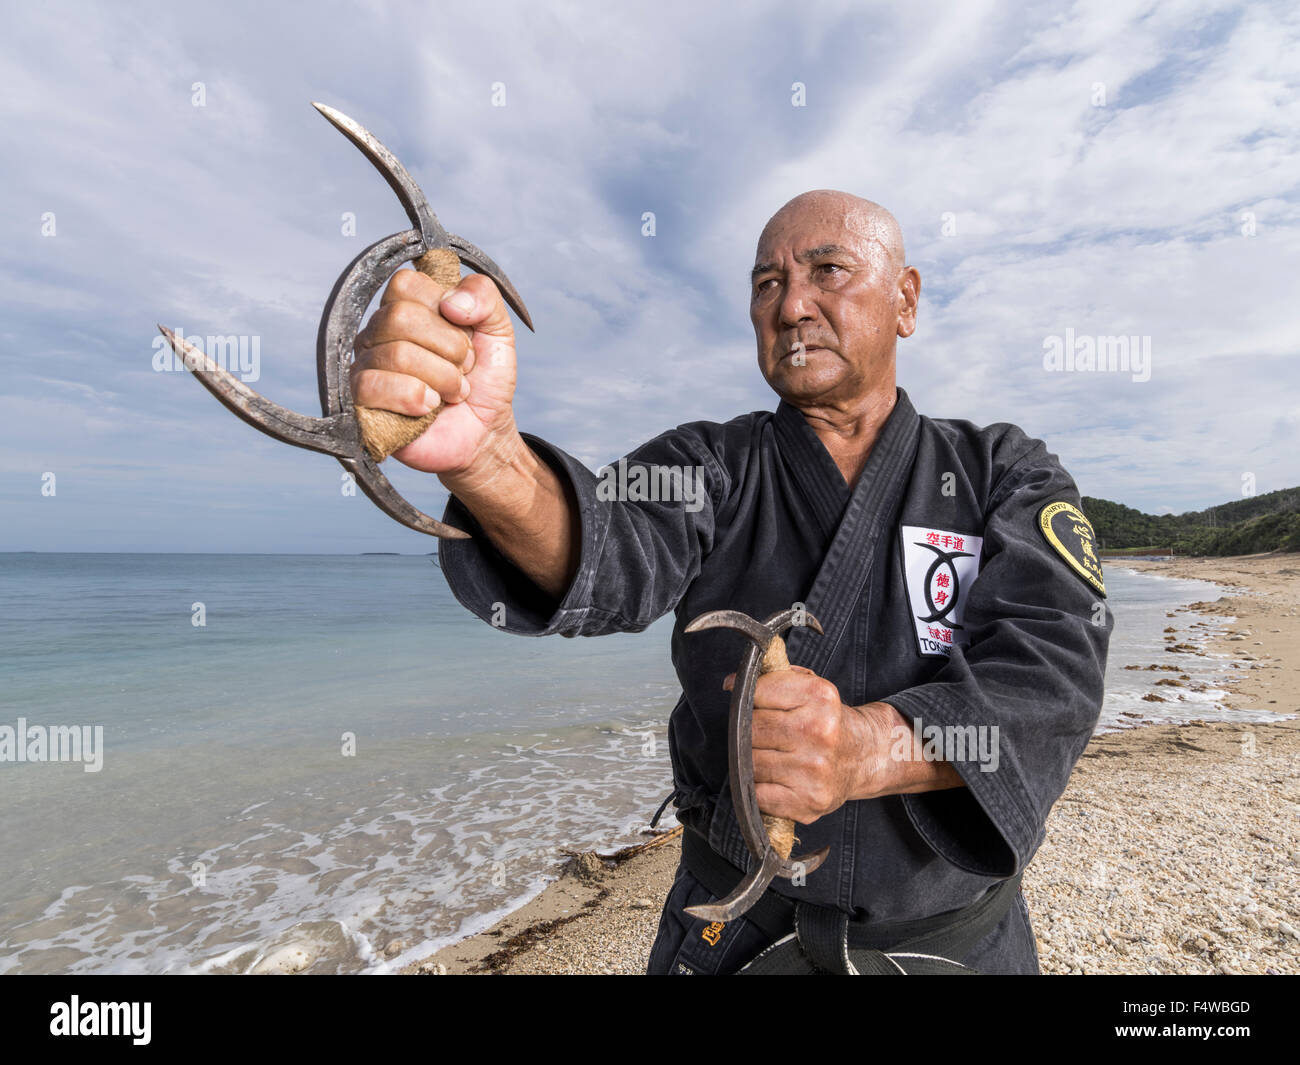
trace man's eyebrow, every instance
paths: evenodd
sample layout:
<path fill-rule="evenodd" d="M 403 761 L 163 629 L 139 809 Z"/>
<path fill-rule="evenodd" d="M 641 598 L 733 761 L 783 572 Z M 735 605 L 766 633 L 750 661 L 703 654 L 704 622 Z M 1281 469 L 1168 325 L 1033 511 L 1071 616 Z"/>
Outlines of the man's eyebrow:
<path fill-rule="evenodd" d="M 841 254 L 852 255 L 851 250 L 835 244 L 824 244 L 795 254 L 796 261 L 807 262 L 824 256 Z M 760 275 L 775 270 L 778 265 L 773 262 L 756 263 L 751 272 L 751 282 Z"/>
<path fill-rule="evenodd" d="M 848 248 L 833 244 L 825 244 L 796 254 L 796 261 L 805 262 L 828 255 L 841 254 L 851 254 Z"/>

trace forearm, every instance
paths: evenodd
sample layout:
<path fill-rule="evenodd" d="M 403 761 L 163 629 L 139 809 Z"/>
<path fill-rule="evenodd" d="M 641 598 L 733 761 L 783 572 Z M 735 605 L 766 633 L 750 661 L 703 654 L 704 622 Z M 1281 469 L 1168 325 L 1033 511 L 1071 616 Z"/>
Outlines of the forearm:
<path fill-rule="evenodd" d="M 543 591 L 558 600 L 563 598 L 577 570 L 580 551 L 577 503 L 569 486 L 528 447 L 513 425 L 468 471 L 440 475 L 441 482 L 469 510 L 493 544 Z"/>
<path fill-rule="evenodd" d="M 863 723 L 863 757 L 858 761 L 859 773 L 851 799 L 867 799 L 899 794 L 912 794 L 966 786 L 956 770 L 949 762 L 913 758 L 912 723 L 887 702 L 874 702 L 854 709 L 861 716 Z"/>

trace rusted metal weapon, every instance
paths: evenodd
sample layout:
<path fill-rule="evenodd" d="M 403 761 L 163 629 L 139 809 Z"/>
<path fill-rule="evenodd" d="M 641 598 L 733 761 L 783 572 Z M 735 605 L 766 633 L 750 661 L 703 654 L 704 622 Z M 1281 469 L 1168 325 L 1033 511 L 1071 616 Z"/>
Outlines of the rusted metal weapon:
<path fill-rule="evenodd" d="M 418 417 L 354 406 L 348 381 L 355 339 L 367 306 L 392 275 L 408 261 L 447 290 L 459 284 L 461 263 L 493 279 L 507 303 L 530 330 L 534 327 L 520 295 L 497 264 L 475 245 L 444 230 L 417 184 L 398 160 L 375 137 L 348 116 L 316 102 L 312 105 L 368 158 L 398 196 L 414 228 L 382 239 L 360 253 L 337 280 L 323 311 L 317 338 L 317 373 L 323 417 L 306 416 L 284 408 L 260 395 L 180 336 L 160 325 L 161 331 L 185 365 L 218 400 L 248 424 L 282 442 L 334 456 L 375 504 L 397 521 L 417 531 L 443 538 L 466 539 L 468 534 L 436 520 L 414 507 L 395 490 L 378 466 L 385 457 L 419 437 L 436 418 L 440 407 Z"/>
<path fill-rule="evenodd" d="M 726 610 L 708 612 L 696 618 L 683 630 L 688 633 L 717 628 L 733 628 L 745 634 L 752 641 L 737 673 L 730 704 L 728 732 L 729 778 L 735 813 L 748 848 L 756 863 L 728 896 L 717 903 L 687 907 L 685 912 L 708 921 L 727 922 L 744 914 L 758 901 L 774 878 L 809 874 L 821 865 L 830 852 L 828 847 L 792 860 L 790 856 L 794 840 L 794 822 L 760 813 L 758 805 L 753 765 L 752 728 L 755 689 L 759 675 L 790 668 L 781 634 L 794 624 L 803 624 L 820 634 L 823 630 L 818 620 L 805 610 L 793 608 L 776 613 L 761 623 L 741 612 Z"/>

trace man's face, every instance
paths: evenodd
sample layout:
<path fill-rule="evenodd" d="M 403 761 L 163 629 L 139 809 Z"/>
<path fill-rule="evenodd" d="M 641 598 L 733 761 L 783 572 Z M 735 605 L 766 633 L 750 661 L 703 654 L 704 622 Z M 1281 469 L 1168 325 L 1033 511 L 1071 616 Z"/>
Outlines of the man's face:
<path fill-rule="evenodd" d="M 756 334 L 759 366 L 768 382 L 783 399 L 796 404 L 851 402 L 885 385 L 892 392 L 896 337 L 910 335 L 914 327 L 920 275 L 898 263 L 869 216 L 846 210 L 842 202 L 812 200 L 790 205 L 775 216 L 760 239 L 751 289 L 751 318 Z"/>

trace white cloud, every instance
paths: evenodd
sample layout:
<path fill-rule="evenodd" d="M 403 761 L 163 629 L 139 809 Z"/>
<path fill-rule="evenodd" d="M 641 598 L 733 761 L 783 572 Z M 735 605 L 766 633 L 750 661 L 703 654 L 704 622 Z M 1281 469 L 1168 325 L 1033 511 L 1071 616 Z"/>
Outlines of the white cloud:
<path fill-rule="evenodd" d="M 154 322 L 262 337 L 263 389 L 277 401 L 315 412 L 314 326 L 333 279 L 364 244 L 408 225 L 391 192 L 365 160 L 307 106 L 312 98 L 334 104 L 372 128 L 414 173 L 444 223 L 491 253 L 522 290 L 539 330 L 520 339 L 519 423 L 597 465 L 671 425 L 775 405 L 755 366 L 745 282 L 759 228 L 781 202 L 810 187 L 841 187 L 878 199 L 896 212 L 923 280 L 920 330 L 899 348 L 900 380 L 925 414 L 1013 422 L 1048 440 L 1087 493 L 1182 511 L 1235 496 L 1243 470 L 1257 474 L 1260 492 L 1300 482 L 1286 439 L 1300 418 L 1300 371 L 1295 369 L 1299 96 L 1293 75 L 1300 21 L 1281 5 L 1077 3 L 1059 12 L 991 2 L 957 5 L 763 4 L 735 11 L 685 3 L 635 11 L 598 5 L 450 7 L 431 19 L 422 5 L 380 5 L 312 20 L 265 5 L 151 12 L 78 5 L 15 11 L 0 51 L 0 132 L 8 160 L 0 188 L 13 210 L 0 224 L 6 478 L 52 454 L 117 486 L 98 501 L 124 529 L 142 481 L 201 506 L 246 506 L 248 485 L 312 494 L 339 470 L 323 457 L 291 453 L 234 421 L 193 383 L 147 372 Z M 1043 336 L 1065 330 L 1152 337 L 1152 380 L 1044 373 Z M 276 516 L 319 546 L 318 522 L 338 519 L 331 500 Z M 29 546 L 38 512 L 13 502 L 5 547 Z M 176 435 L 188 433 L 246 461 L 197 461 Z M 357 518 L 338 531 L 385 545 L 386 521 Z M 442 499 L 428 478 L 399 474 L 401 486 Z M 213 523 L 217 546 L 247 515 Z M 56 212 L 58 237 L 40 237 L 42 212 Z M 790 107 L 792 82 L 807 85 L 808 108 Z M 339 234 L 342 212 L 356 213 L 358 237 Z M 640 236 L 642 211 L 656 212 L 657 236 Z M 189 105 L 193 82 L 206 83 L 207 107 Z M 507 106 L 491 106 L 492 83 L 505 84 Z M 942 213 L 956 215 L 957 235 L 941 236 Z M 1106 107 L 1091 106 L 1095 82 L 1106 84 Z"/>

